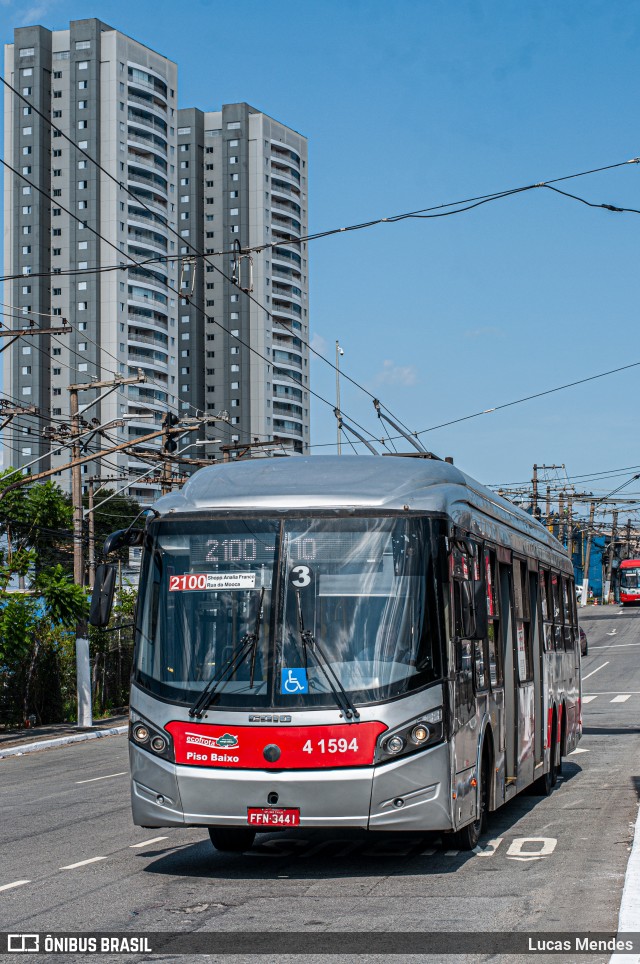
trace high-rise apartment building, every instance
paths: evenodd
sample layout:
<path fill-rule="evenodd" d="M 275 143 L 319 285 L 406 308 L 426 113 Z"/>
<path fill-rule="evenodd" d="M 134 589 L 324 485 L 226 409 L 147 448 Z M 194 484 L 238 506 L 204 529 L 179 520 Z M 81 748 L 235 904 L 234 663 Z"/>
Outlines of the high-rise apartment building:
<path fill-rule="evenodd" d="M 135 416 L 109 434 L 120 441 L 152 431 L 168 407 L 177 405 L 177 297 L 166 285 L 178 289 L 177 261 L 168 260 L 178 247 L 170 229 L 177 227 L 177 67 L 173 62 L 95 19 L 72 21 L 68 30 L 50 31 L 38 26 L 15 29 L 14 43 L 5 48 L 5 76 L 27 101 L 5 91 L 5 157 L 34 186 L 7 170 L 5 184 L 5 274 L 21 276 L 4 289 L 17 317 L 35 318 L 43 328 L 66 317 L 72 326 L 72 334 L 20 340 L 5 356 L 4 392 L 13 402 L 38 406 L 41 420 L 14 418 L 5 464 L 23 465 L 52 448 L 39 434 L 41 428 L 69 417 L 69 386 L 144 371 L 148 382 L 120 388 L 89 409 L 86 416 L 105 424 L 124 415 Z M 114 474 L 113 467 L 143 475 L 150 465 L 120 454 L 103 463 L 83 467 L 85 474 Z M 148 267 L 92 273 L 91 268 L 130 264 L 132 260 L 160 259 Z M 40 460 L 33 472 L 69 461 L 68 447 L 58 455 Z M 81 407 L 99 396 L 97 389 L 80 394 Z M 152 494 L 143 481 L 131 493 L 143 498 Z M 70 138 L 80 151 L 50 126 L 50 121 Z M 98 161 L 105 174 L 81 152 Z M 56 480 L 68 486 L 68 477 Z"/>
<path fill-rule="evenodd" d="M 179 391 L 182 407 L 193 406 L 206 412 L 226 410 L 231 420 L 223 439 L 242 442 L 280 437 L 293 451 L 309 452 L 308 269 L 306 243 L 299 240 L 307 231 L 307 142 L 303 136 L 245 103 L 225 105 L 220 112 L 180 109 L 178 124 L 178 219 L 183 259 L 196 250 L 206 255 L 206 263 L 196 260 L 182 269 L 181 283 L 190 297 L 181 300 L 179 311 Z M 233 253 L 266 245 L 265 249 L 243 256 Z M 220 436 L 220 425 L 207 430 L 207 437 Z"/>
<path fill-rule="evenodd" d="M 127 416 L 126 424 L 108 431 L 114 441 L 132 440 L 160 427 L 167 409 L 189 416 L 227 411 L 231 422 L 206 427 L 206 437 L 243 443 L 278 436 L 296 451 L 309 452 L 308 270 L 306 244 L 299 239 L 307 232 L 307 151 L 306 138 L 246 104 L 227 105 L 217 112 L 177 109 L 177 65 L 96 19 L 72 21 L 68 30 L 50 31 L 38 26 L 18 28 L 5 54 L 5 76 L 25 99 L 5 90 L 5 156 L 17 173 L 5 174 L 5 274 L 18 276 L 4 288 L 18 328 L 21 317 L 34 318 L 44 327 L 68 318 L 72 333 L 19 340 L 4 356 L 4 393 L 12 403 L 38 406 L 40 420 L 16 416 L 5 438 L 5 465 L 23 466 L 52 449 L 40 430 L 69 421 L 69 386 L 145 372 L 146 383 L 82 392 L 81 407 L 104 395 L 85 415 L 103 425 Z M 147 478 L 150 463 L 122 453 L 83 468 L 84 475 L 139 475 L 129 492 L 145 502 L 160 492 Z M 32 471 L 64 464 L 70 457 L 68 448 L 38 461 Z M 239 257 L 235 252 L 264 245 L 264 250 Z M 55 480 L 68 488 L 69 472 Z"/>

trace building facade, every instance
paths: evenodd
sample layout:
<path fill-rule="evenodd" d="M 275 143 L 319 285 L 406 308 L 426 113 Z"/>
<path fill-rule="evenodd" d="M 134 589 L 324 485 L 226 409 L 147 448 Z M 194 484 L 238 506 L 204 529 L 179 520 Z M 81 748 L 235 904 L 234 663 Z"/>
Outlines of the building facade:
<path fill-rule="evenodd" d="M 180 345 L 179 393 L 184 407 L 194 406 L 208 413 L 226 410 L 230 417 L 229 427 L 219 424 L 207 430 L 207 436 L 242 443 L 280 438 L 288 449 L 309 453 L 308 261 L 306 243 L 299 241 L 308 228 L 306 138 L 245 103 L 225 105 L 220 112 L 180 109 L 178 125 L 178 211 L 183 259 L 196 250 L 206 257 L 182 264 L 181 283 L 188 297 L 181 300 L 179 312 Z M 242 255 L 236 253 L 264 245 L 264 250 Z"/>
<path fill-rule="evenodd" d="M 170 229 L 176 227 L 177 69 L 175 63 L 95 19 L 72 21 L 68 30 L 50 31 L 38 26 L 15 29 L 13 44 L 5 48 L 5 76 L 28 102 L 5 89 L 5 157 L 33 186 L 7 169 L 5 176 L 5 274 L 20 276 L 5 287 L 18 326 L 23 315 L 45 327 L 67 318 L 72 327 L 71 334 L 20 340 L 5 356 L 4 391 L 12 402 L 38 406 L 40 420 L 15 418 L 4 464 L 23 465 L 48 452 L 52 444 L 39 436 L 43 428 L 69 423 L 69 385 L 145 372 L 147 383 L 122 387 L 88 409 L 86 417 L 103 425 L 127 415 L 127 423 L 108 433 L 117 442 L 148 433 L 160 425 L 167 406 L 176 406 L 177 358 L 177 297 L 167 287 L 177 288 L 177 261 L 168 260 L 178 245 Z M 146 474 L 150 464 L 119 454 L 105 462 L 83 466 L 84 475 Z M 43 458 L 31 468 L 35 472 L 70 460 L 68 447 L 55 456 Z M 152 260 L 148 267 L 92 273 L 91 269 Z M 156 491 L 142 480 L 130 490 L 135 497 L 150 498 Z M 99 397 L 97 389 L 79 394 L 80 408 Z M 55 480 L 68 487 L 68 473 Z M 50 122 L 67 135 L 77 148 L 54 129 Z M 102 172 L 82 152 L 99 162 Z"/>
<path fill-rule="evenodd" d="M 14 327 L 31 318 L 42 328 L 68 320 L 71 333 L 21 339 L 4 354 L 4 392 L 10 404 L 37 406 L 38 418 L 16 415 L 5 435 L 4 465 L 31 466 L 32 473 L 62 465 L 70 459 L 69 446 L 58 449 L 41 431 L 69 426 L 70 386 L 144 374 L 146 382 L 80 392 L 80 408 L 91 404 L 84 417 L 103 427 L 126 417 L 123 425 L 110 427 L 107 444 L 133 440 L 159 428 L 168 409 L 182 416 L 227 412 L 230 419 L 201 429 L 199 439 L 220 439 L 205 451 L 213 456 L 221 443 L 281 440 L 286 447 L 302 453 L 309 450 L 308 270 L 306 244 L 299 239 L 308 232 L 306 138 L 244 103 L 226 105 L 216 112 L 177 108 L 177 67 L 172 61 L 96 19 L 72 21 L 68 30 L 50 31 L 38 26 L 19 28 L 5 51 L 5 77 L 24 99 L 5 89 L 5 155 L 16 172 L 5 170 L 5 274 L 16 277 L 4 287 Z M 160 494 L 159 482 L 148 479 L 152 463 L 121 452 L 83 467 L 83 476 L 136 478 L 128 492 L 145 503 Z M 55 479 L 67 489 L 71 484 L 68 470 Z M 266 245 L 250 255 L 236 253 Z"/>

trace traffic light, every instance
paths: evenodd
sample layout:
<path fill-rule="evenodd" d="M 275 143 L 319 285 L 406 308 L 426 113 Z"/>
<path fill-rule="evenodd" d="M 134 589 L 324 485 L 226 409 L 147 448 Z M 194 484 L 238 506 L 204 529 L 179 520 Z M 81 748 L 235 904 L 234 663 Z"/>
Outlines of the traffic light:
<path fill-rule="evenodd" d="M 167 412 L 163 420 L 163 429 L 164 435 L 163 448 L 164 452 L 171 453 L 175 452 L 177 448 L 177 443 L 174 438 L 170 435 L 168 431 L 179 422 L 179 417 L 171 412 Z"/>

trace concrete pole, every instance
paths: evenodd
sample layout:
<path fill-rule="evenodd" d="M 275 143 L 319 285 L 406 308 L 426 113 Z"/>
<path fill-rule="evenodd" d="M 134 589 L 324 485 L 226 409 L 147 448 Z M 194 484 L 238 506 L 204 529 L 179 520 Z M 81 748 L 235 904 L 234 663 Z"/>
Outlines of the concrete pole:
<path fill-rule="evenodd" d="M 343 354 L 337 339 L 336 341 L 336 401 L 337 431 L 337 454 L 341 456 L 341 446 L 340 409 L 340 378 L 339 363 L 340 355 Z"/>
<path fill-rule="evenodd" d="M 80 418 L 78 408 L 78 389 L 70 386 L 70 411 L 72 436 L 74 440 L 72 444 L 72 453 L 73 465 L 71 471 L 72 481 L 73 529 L 74 564 L 74 582 L 79 586 L 84 586 L 84 567 L 82 538 L 83 528 L 83 516 L 80 453 Z M 78 707 L 77 720 L 77 727 L 89 727 L 93 726 L 88 628 L 86 620 L 80 620 L 76 626 L 76 652 L 77 698 Z"/>
<path fill-rule="evenodd" d="M 588 593 L 590 560 L 595 511 L 596 502 L 593 499 L 590 504 L 590 510 L 588 526 L 587 541 L 584 566 L 581 600 L 580 604 L 582 608 L 587 605 Z"/>
<path fill-rule="evenodd" d="M 536 463 L 533 466 L 532 489 L 532 513 L 534 518 L 538 518 L 538 478 L 537 471 L 538 467 Z"/>
<path fill-rule="evenodd" d="M 617 533 L 618 511 L 616 508 L 613 513 L 612 527 L 610 541 L 608 549 L 605 577 L 605 582 L 603 588 L 603 604 L 609 603 L 609 599 L 612 575 L 614 552 L 615 554 L 615 542 Z"/>
<path fill-rule="evenodd" d="M 95 579 L 95 528 L 94 505 L 94 481 L 92 477 L 88 482 L 88 555 L 89 577 L 89 588 L 93 590 Z"/>

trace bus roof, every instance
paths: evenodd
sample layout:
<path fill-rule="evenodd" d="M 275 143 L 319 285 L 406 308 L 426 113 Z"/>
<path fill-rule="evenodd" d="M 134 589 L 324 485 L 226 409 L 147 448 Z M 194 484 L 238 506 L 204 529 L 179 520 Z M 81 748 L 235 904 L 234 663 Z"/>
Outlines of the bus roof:
<path fill-rule="evenodd" d="M 449 463 L 432 458 L 364 456 L 301 456 L 252 459 L 212 465 L 196 472 L 179 493 L 164 496 L 154 504 L 154 509 L 162 515 L 170 511 L 175 520 L 175 514 L 222 510 L 351 509 L 408 510 L 444 514 L 471 530 L 474 509 L 554 551 L 564 552 L 563 547 L 548 530 L 530 515 L 490 490 Z"/>

